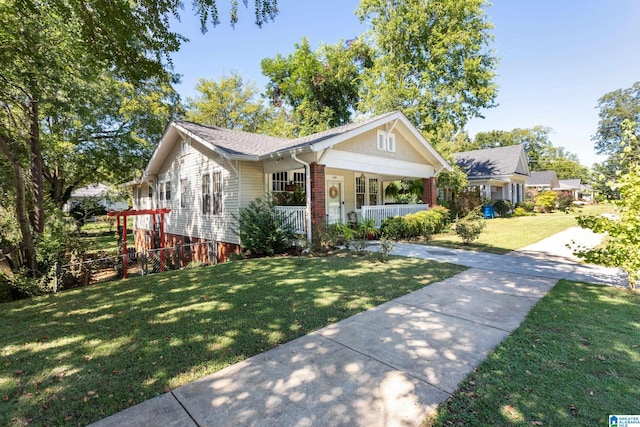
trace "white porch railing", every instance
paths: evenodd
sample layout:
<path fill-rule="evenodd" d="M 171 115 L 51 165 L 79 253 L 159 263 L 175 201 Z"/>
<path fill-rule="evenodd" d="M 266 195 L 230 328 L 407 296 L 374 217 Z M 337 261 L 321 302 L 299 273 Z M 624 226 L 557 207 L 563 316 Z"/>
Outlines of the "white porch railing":
<path fill-rule="evenodd" d="M 428 204 L 415 204 L 411 205 L 407 204 L 394 204 L 392 205 L 362 206 L 361 211 L 362 218 L 365 220 L 373 219 L 376 227 L 380 227 L 385 218 L 397 216 L 405 216 L 405 215 L 422 211 L 428 210 L 429 206 Z"/>
<path fill-rule="evenodd" d="M 282 217 L 288 225 L 290 225 L 296 234 L 306 234 L 306 206 L 275 206 L 276 212 L 281 215 L 281 219 Z"/>

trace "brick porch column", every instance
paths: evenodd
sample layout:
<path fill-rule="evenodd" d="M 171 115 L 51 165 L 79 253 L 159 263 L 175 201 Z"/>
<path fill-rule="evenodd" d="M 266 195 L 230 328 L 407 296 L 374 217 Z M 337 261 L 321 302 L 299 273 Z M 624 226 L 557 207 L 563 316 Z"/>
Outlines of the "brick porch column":
<path fill-rule="evenodd" d="M 318 226 L 326 223 L 325 176 L 325 165 L 321 165 L 314 162 L 310 164 L 311 196 L 311 217 L 312 229 L 315 237 L 315 231 L 318 230 Z"/>
<path fill-rule="evenodd" d="M 424 203 L 428 204 L 430 208 L 437 206 L 437 195 L 436 180 L 435 176 L 430 178 L 423 178 L 423 199 Z"/>

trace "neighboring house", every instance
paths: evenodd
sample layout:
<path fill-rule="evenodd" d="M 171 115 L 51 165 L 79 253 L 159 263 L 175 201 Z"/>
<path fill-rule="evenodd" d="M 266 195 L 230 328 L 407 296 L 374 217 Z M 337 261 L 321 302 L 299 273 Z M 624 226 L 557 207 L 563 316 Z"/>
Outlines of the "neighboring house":
<path fill-rule="evenodd" d="M 566 180 L 559 180 L 559 184 L 556 191 L 567 193 L 571 195 L 574 201 L 578 201 L 588 203 L 594 203 L 594 191 L 592 187 L 587 184 L 583 184 L 580 179 L 568 179 Z"/>
<path fill-rule="evenodd" d="M 69 200 L 63 207 L 64 212 L 69 212 L 76 204 L 81 203 L 85 198 L 90 198 L 104 206 L 107 211 L 117 211 L 127 209 L 129 206 L 127 199 L 117 195 L 113 189 L 102 183 L 95 183 L 78 189 L 72 192 Z"/>
<path fill-rule="evenodd" d="M 134 209 L 170 208 L 171 212 L 165 216 L 166 244 L 179 244 L 216 241 L 216 257 L 220 260 L 239 250 L 240 241 L 234 230 L 239 209 L 248 205 L 251 201 L 268 193 L 278 195 L 303 190 L 302 206 L 283 206 L 278 208 L 289 216 L 295 228 L 309 238 L 326 223 L 345 222 L 354 214 L 380 222 L 381 218 L 425 209 L 436 204 L 435 178 L 439 172 L 452 169 L 401 112 L 393 112 L 296 139 L 279 138 L 201 125 L 184 121 L 172 121 L 157 145 L 140 181 L 128 184 L 133 187 Z M 403 178 L 410 179 L 423 178 L 425 205 L 384 205 L 384 185 Z M 137 250 L 150 246 L 153 222 L 150 216 L 138 216 L 133 224 Z"/>
<path fill-rule="evenodd" d="M 515 204 L 525 200 L 525 183 L 529 175 L 528 161 L 522 144 L 456 153 L 451 154 L 456 163 L 467 176 L 470 186 L 479 187 L 482 197 L 493 200 L 508 200 Z"/>
<path fill-rule="evenodd" d="M 530 197 L 534 197 L 540 192 L 552 190 L 557 191 L 560 185 L 555 171 L 532 171 L 526 182 L 527 193 Z"/>

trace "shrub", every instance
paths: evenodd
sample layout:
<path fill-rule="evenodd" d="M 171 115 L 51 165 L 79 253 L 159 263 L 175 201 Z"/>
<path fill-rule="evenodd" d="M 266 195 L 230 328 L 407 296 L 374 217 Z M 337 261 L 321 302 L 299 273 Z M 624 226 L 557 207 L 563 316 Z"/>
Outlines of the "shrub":
<path fill-rule="evenodd" d="M 518 207 L 514 210 L 513 215 L 516 216 L 527 216 L 528 214 L 526 210 L 522 207 Z"/>
<path fill-rule="evenodd" d="M 486 221 L 474 211 L 467 216 L 459 220 L 456 224 L 455 231 L 458 236 L 462 239 L 464 244 L 468 245 L 479 237 L 486 224 Z"/>
<path fill-rule="evenodd" d="M 556 208 L 556 204 L 558 199 L 558 196 L 556 192 L 548 190 L 537 195 L 535 201 L 536 206 L 540 208 L 544 212 L 552 212 Z"/>
<path fill-rule="evenodd" d="M 384 219 L 381 225 L 381 233 L 383 237 L 391 239 L 396 240 L 408 237 L 408 226 L 406 221 L 404 217 L 397 216 L 393 217 L 389 217 Z"/>
<path fill-rule="evenodd" d="M 535 208 L 535 204 L 533 201 L 529 200 L 521 202 L 520 202 L 516 204 L 516 208 L 520 207 L 524 209 L 527 212 L 533 212 Z"/>
<path fill-rule="evenodd" d="M 437 230 L 442 228 L 442 216 L 438 211 L 428 210 L 406 215 L 405 218 L 407 222 L 409 235 L 411 237 L 417 237 L 421 236 L 429 239 Z"/>
<path fill-rule="evenodd" d="M 501 217 L 504 217 L 512 210 L 513 206 L 512 202 L 508 200 L 498 200 L 494 202 L 494 209 L 496 214 Z"/>
<path fill-rule="evenodd" d="M 257 198 L 246 207 L 240 208 L 239 215 L 236 219 L 238 222 L 238 228 L 235 233 L 240 237 L 242 247 L 254 255 L 270 255 L 283 253 L 291 247 L 291 242 L 294 235 L 292 228 L 287 223 L 287 218 L 276 212 L 274 203 L 272 199 L 267 199 Z"/>
<path fill-rule="evenodd" d="M 382 262 L 386 262 L 394 246 L 392 241 L 387 239 L 383 237 L 380 241 L 380 250 L 378 253 L 378 259 Z"/>
<path fill-rule="evenodd" d="M 563 193 L 561 193 L 558 197 L 557 203 L 558 209 L 564 212 L 569 212 L 573 207 L 573 198 L 571 194 Z"/>

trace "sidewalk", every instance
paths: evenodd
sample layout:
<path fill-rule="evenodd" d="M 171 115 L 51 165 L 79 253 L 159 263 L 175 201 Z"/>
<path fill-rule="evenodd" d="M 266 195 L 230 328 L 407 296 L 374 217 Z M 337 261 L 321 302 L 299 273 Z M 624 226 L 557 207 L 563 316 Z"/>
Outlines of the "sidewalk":
<path fill-rule="evenodd" d="M 490 351 L 519 326 L 533 305 L 562 278 L 618 285 L 624 283 L 624 276 L 615 270 L 578 265 L 564 247 L 571 239 L 591 245 L 597 244 L 599 238 L 584 230 L 568 230 L 513 254 L 497 255 L 406 244 L 397 244 L 394 253 L 462 264 L 472 268 L 446 280 L 431 285 L 256 356 L 95 423 L 94 427 L 163 425 L 169 426 L 419 426 L 427 413 L 433 410 L 453 392 L 466 375 L 482 362 Z"/>

